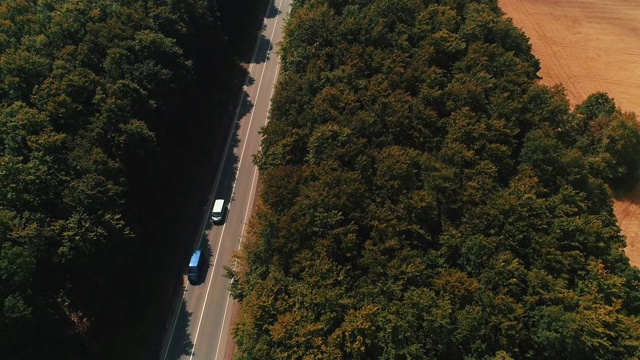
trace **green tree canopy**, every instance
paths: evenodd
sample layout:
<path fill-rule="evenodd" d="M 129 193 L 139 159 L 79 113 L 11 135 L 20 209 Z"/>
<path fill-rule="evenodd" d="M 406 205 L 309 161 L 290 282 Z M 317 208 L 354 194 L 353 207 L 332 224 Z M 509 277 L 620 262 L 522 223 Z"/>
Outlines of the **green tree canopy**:
<path fill-rule="evenodd" d="M 256 159 L 263 180 L 257 209 L 236 270 L 226 274 L 235 280 L 231 291 L 241 302 L 241 313 L 234 330 L 238 359 L 324 358 L 341 359 L 634 359 L 640 354 L 638 268 L 632 268 L 623 252 L 624 240 L 615 222 L 609 188 L 637 175 L 640 131 L 634 115 L 621 113 L 607 94 L 594 94 L 572 112 L 563 88 L 535 84 L 539 67 L 524 34 L 503 17 L 495 1 L 353 1 L 298 0 L 285 30 L 282 52 L 283 72 L 274 95 L 270 122 L 263 131 L 262 147 Z"/>

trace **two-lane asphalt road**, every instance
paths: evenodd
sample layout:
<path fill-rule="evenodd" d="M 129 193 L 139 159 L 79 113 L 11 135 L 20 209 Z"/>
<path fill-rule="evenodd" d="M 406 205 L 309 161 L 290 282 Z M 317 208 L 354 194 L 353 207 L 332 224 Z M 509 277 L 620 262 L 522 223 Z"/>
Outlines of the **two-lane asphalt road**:
<path fill-rule="evenodd" d="M 223 277 L 225 266 L 232 266 L 232 253 L 239 248 L 245 227 L 253 208 L 258 172 L 252 161 L 252 155 L 258 151 L 261 139 L 259 129 L 266 124 L 270 102 L 279 69 L 276 47 L 281 38 L 282 27 L 292 0 L 273 0 L 265 16 L 262 35 L 258 39 L 236 115 L 234 127 L 229 135 L 223 161 L 208 206 L 210 210 L 214 198 L 225 198 L 229 204 L 226 223 L 216 226 L 203 219 L 202 228 L 208 235 L 200 241 L 199 248 L 209 255 L 206 276 L 201 284 L 193 286 L 184 278 L 185 290 L 168 328 L 161 357 L 167 360 L 180 359 L 223 359 L 228 352 L 228 338 L 231 327 L 231 314 L 234 303 L 228 292 L 229 280 Z"/>

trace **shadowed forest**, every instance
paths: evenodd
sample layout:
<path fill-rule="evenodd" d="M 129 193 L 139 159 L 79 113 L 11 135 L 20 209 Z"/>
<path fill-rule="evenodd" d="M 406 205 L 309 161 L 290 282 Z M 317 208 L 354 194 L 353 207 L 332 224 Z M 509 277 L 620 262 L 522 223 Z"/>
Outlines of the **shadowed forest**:
<path fill-rule="evenodd" d="M 2 1 L 0 16 L 0 353 L 12 359 L 131 358 L 153 358 L 159 347 L 172 290 L 194 242 L 189 234 L 200 219 L 202 196 L 210 190 L 218 159 L 213 159 L 232 123 L 224 117 L 234 106 L 246 72 L 240 65 L 251 51 L 266 1 L 202 0 L 167 1 L 163 0 L 39 0 Z"/>
<path fill-rule="evenodd" d="M 255 157 L 262 183 L 257 209 L 235 271 L 228 269 L 234 297 L 241 302 L 241 312 L 234 330 L 238 359 L 628 359 L 640 357 L 640 272 L 630 265 L 622 250 L 625 244 L 613 214 L 611 194 L 636 183 L 640 166 L 640 131 L 634 114 L 623 113 L 606 93 L 595 93 L 572 109 L 563 88 L 536 84 L 539 63 L 532 54 L 527 37 L 503 16 L 494 0 L 298 0 L 286 25 L 281 51 L 282 67 L 260 153 Z"/>

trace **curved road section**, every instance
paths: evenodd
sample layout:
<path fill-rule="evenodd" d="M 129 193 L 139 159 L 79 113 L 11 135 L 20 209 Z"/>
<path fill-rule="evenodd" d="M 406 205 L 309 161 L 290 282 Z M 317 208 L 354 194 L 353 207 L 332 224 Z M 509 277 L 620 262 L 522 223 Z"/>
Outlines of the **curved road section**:
<path fill-rule="evenodd" d="M 197 246 L 206 256 L 204 277 L 197 286 L 190 284 L 184 276 L 184 291 L 168 327 L 161 358 L 166 360 L 183 359 L 226 359 L 233 351 L 233 343 L 229 340 L 234 302 L 228 292 L 229 280 L 223 277 L 225 266 L 232 266 L 232 252 L 240 248 L 244 229 L 253 208 L 258 172 L 251 159 L 259 148 L 261 139 L 259 131 L 262 126 L 266 125 L 270 102 L 279 69 L 276 46 L 280 40 L 285 17 L 289 13 L 292 0 L 273 0 L 265 15 L 263 30 L 258 39 L 235 117 L 235 122 L 229 135 L 222 161 L 208 205 L 209 213 L 203 221 L 201 228 L 202 238 Z M 228 209 L 224 222 L 220 225 L 212 225 L 209 215 L 214 199 L 225 199 Z"/>

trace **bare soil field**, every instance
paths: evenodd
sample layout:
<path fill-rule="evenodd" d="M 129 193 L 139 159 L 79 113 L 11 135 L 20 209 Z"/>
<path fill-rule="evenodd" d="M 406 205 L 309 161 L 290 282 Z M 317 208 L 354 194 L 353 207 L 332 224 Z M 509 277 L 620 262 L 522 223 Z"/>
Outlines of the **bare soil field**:
<path fill-rule="evenodd" d="M 534 55 L 541 61 L 541 83 L 549 85 L 562 83 L 573 106 L 580 103 L 590 94 L 599 91 L 608 93 L 623 111 L 630 111 L 640 115 L 640 3 L 636 1 L 620 0 L 499 0 L 499 5 L 507 17 L 512 18 L 515 26 L 522 29 L 530 39 Z M 623 234 L 627 239 L 626 253 L 633 265 L 640 267 L 640 186 L 624 198 L 615 200 L 614 210 Z"/>

